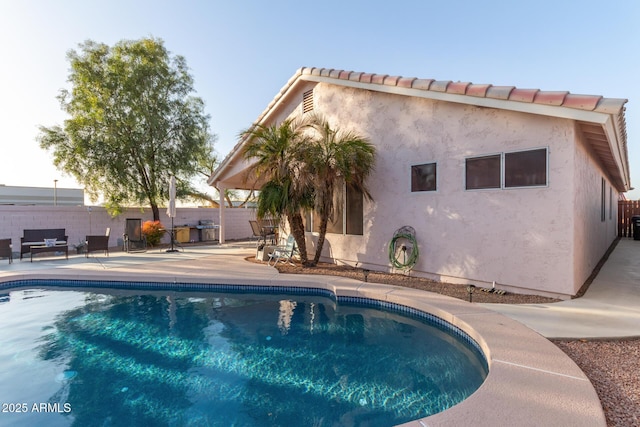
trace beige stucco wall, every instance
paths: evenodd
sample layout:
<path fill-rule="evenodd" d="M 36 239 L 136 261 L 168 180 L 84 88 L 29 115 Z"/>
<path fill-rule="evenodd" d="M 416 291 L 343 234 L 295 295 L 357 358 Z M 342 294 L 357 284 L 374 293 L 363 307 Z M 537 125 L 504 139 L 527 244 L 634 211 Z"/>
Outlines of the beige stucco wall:
<path fill-rule="evenodd" d="M 341 128 L 355 130 L 369 137 L 379 150 L 376 170 L 369 183 L 374 202 L 365 205 L 365 236 L 329 235 L 324 254 L 347 263 L 379 269 L 388 269 L 387 247 L 394 231 L 401 226 L 410 225 L 416 229 L 421 255 L 413 273 L 454 281 L 486 284 L 496 281 L 500 286 L 516 291 L 572 295 L 589 274 L 615 234 L 615 225 L 608 222 L 602 238 L 590 241 L 593 223 L 583 223 L 578 219 L 592 212 L 595 197 L 597 222 L 600 222 L 600 174 L 593 172 L 592 158 L 583 145 L 575 144 L 580 138 L 572 121 L 563 119 L 345 88 L 321 83 L 316 86 L 314 97 L 316 109 Z M 549 187 L 494 190 L 464 191 L 465 157 L 549 147 Z M 410 168 L 412 164 L 438 162 L 438 188 L 436 192 L 410 193 Z M 598 183 L 595 196 L 591 195 L 594 183 Z"/>
<path fill-rule="evenodd" d="M 574 148 L 574 181 L 576 189 L 574 193 L 573 205 L 574 219 L 574 290 L 577 292 L 596 266 L 608 247 L 617 236 L 617 217 L 618 199 L 617 194 L 603 168 L 599 163 L 593 150 L 588 146 L 580 133 L 576 132 Z M 602 205 L 601 188 L 603 177 L 605 181 L 605 220 L 602 221 L 601 209 Z"/>

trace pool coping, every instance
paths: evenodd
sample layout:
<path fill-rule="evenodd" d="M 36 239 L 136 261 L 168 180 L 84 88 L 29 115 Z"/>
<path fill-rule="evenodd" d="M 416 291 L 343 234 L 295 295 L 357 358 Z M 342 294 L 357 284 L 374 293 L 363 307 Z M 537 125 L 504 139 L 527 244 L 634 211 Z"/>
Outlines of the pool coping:
<path fill-rule="evenodd" d="M 606 419 L 599 399 L 591 382 L 573 361 L 547 339 L 516 321 L 481 306 L 445 296 L 408 288 L 359 281 L 337 276 L 295 275 L 278 274 L 276 270 L 266 266 L 258 271 L 249 268 L 241 277 L 209 268 L 205 274 L 193 274 L 174 268 L 172 274 L 162 273 L 160 267 L 139 266 L 135 269 L 93 271 L 89 270 L 59 269 L 14 272 L 0 277 L 0 282 L 40 279 L 134 281 L 168 283 L 187 282 L 191 283 L 266 286 L 311 287 L 328 290 L 338 297 L 346 296 L 369 298 L 407 306 L 438 316 L 461 329 L 476 341 L 484 352 L 489 368 L 487 378 L 478 390 L 458 405 L 435 415 L 402 424 L 402 427 L 472 426 L 543 425 L 583 426 L 606 426 Z M 202 261 L 194 260 L 195 264 L 201 265 Z"/>

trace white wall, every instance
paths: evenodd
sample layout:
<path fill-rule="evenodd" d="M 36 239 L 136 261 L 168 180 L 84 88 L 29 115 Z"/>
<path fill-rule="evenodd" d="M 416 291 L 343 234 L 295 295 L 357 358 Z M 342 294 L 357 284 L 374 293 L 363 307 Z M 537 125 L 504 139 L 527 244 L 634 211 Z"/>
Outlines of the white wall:
<path fill-rule="evenodd" d="M 574 219 L 574 290 L 577 292 L 596 266 L 617 235 L 617 215 L 618 201 L 617 192 L 613 189 L 609 179 L 596 159 L 596 155 L 580 134 L 576 132 L 575 147 L 575 172 Z M 601 187 L 603 177 L 605 181 L 605 220 L 602 222 L 602 212 Z"/>
<path fill-rule="evenodd" d="M 383 269 L 388 268 L 387 247 L 396 229 L 407 224 L 416 229 L 421 255 L 413 273 L 450 281 L 486 284 L 494 281 L 510 290 L 567 296 L 575 293 L 576 279 L 585 275 L 574 271 L 575 221 L 584 212 L 574 211 L 578 174 L 575 170 L 575 125 L 569 120 L 359 90 L 319 83 L 314 94 L 316 108 L 341 128 L 354 130 L 368 136 L 377 147 L 378 157 L 375 171 L 369 182 L 374 201 L 365 207 L 365 236 L 329 235 L 324 254 L 348 263 Z M 465 157 L 496 154 L 500 152 L 549 147 L 549 187 L 471 191 L 464 190 Z M 434 192 L 410 193 L 410 165 L 430 162 L 438 163 L 438 190 Z M 597 252 L 605 253 L 599 240 L 587 264 L 580 265 L 580 270 L 589 269 Z M 581 166 L 588 170 L 593 168 L 589 160 Z"/>
<path fill-rule="evenodd" d="M 11 238 L 14 245 L 14 252 L 19 247 L 22 230 L 28 229 L 65 228 L 69 237 L 69 244 L 74 245 L 84 240 L 87 234 L 103 234 L 107 227 L 111 228 L 110 246 L 118 246 L 125 229 L 125 219 L 130 218 L 139 218 L 143 221 L 152 219 L 151 209 L 129 209 L 114 219 L 101 207 L 93 206 L 90 211 L 88 206 L 61 207 L 47 206 L 0 206 L 0 238 Z M 226 235 L 228 240 L 249 238 L 252 234 L 248 220 L 255 218 L 255 211 L 251 209 L 225 209 L 227 228 Z M 177 216 L 174 220 L 174 226 L 187 225 L 197 225 L 199 220 L 213 220 L 215 224 L 219 224 L 218 208 L 177 208 Z M 171 224 L 171 219 L 166 216 L 165 209 L 160 209 L 160 221 L 168 228 Z M 192 239 L 197 240 L 197 233 L 194 229 L 191 235 Z M 168 242 L 168 237 L 163 240 Z"/>

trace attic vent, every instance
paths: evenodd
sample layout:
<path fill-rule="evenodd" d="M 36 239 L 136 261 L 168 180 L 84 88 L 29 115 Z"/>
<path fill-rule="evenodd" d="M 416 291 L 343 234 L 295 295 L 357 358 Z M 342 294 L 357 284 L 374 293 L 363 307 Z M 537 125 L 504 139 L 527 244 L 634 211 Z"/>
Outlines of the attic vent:
<path fill-rule="evenodd" d="M 303 93 L 303 113 L 305 113 L 309 112 L 313 110 L 313 90 L 310 90 Z"/>

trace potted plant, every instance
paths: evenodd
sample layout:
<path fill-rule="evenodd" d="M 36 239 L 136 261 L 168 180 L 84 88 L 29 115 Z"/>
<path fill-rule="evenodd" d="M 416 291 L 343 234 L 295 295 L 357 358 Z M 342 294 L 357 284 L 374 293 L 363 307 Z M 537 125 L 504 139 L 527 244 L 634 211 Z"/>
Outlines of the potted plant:
<path fill-rule="evenodd" d="M 77 252 L 77 254 L 81 254 L 85 252 L 86 250 L 87 245 L 86 241 L 80 240 L 78 244 L 74 245 L 75 248 Z"/>

